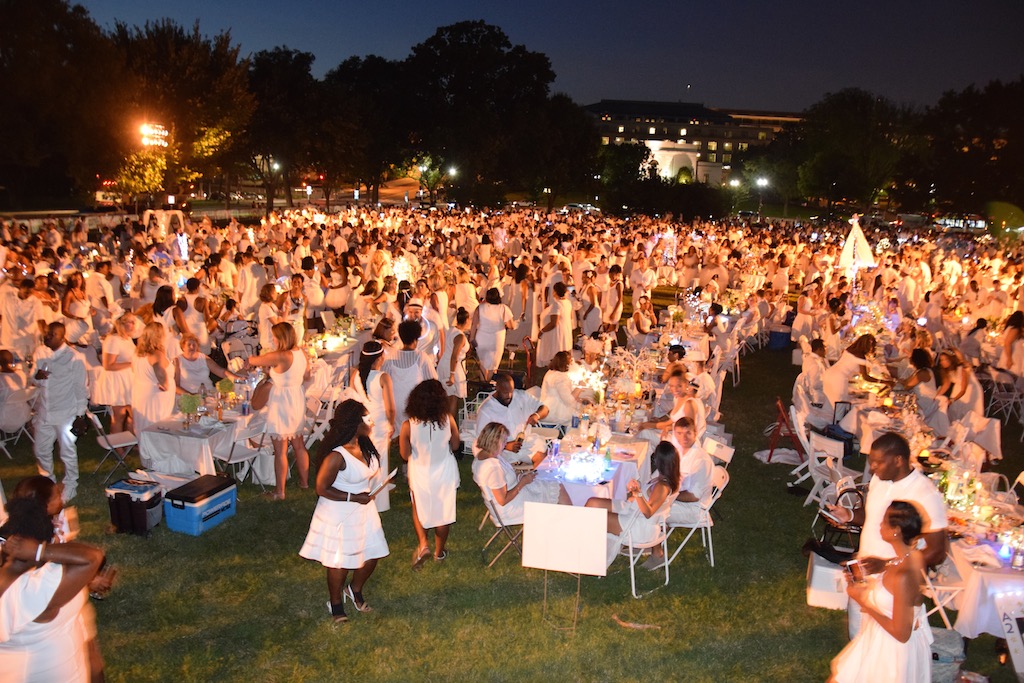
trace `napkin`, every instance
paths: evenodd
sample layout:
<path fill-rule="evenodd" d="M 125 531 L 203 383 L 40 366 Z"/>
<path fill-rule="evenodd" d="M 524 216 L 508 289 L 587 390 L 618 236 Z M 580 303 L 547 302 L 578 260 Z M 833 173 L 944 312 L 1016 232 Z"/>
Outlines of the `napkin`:
<path fill-rule="evenodd" d="M 870 425 L 875 426 L 885 426 L 891 423 L 890 418 L 883 413 L 876 411 L 872 411 L 867 414 L 867 420 Z"/>
<path fill-rule="evenodd" d="M 987 544 L 979 544 L 974 547 L 962 545 L 961 548 L 965 558 L 973 565 L 978 566 L 983 566 L 997 569 L 1002 567 L 1002 563 L 995 550 Z"/>
<path fill-rule="evenodd" d="M 198 424 L 203 427 L 212 427 L 219 424 L 219 421 L 214 417 L 207 415 L 205 415 L 199 418 Z"/>

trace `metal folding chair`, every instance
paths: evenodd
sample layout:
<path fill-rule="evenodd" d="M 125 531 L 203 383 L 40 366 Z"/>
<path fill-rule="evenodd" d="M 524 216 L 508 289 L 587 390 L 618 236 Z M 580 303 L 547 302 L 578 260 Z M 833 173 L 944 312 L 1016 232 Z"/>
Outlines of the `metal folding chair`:
<path fill-rule="evenodd" d="M 104 485 L 119 467 L 123 467 L 128 474 L 131 470 L 125 459 L 139 443 L 137 438 L 132 432 L 126 431 L 108 434 L 104 429 L 100 420 L 94 412 L 86 411 L 87 415 L 97 432 L 96 437 L 98 445 L 106 450 L 104 455 L 92 474 L 98 473 L 102 466 L 111 455 L 115 457 L 116 463 L 104 480 Z"/>

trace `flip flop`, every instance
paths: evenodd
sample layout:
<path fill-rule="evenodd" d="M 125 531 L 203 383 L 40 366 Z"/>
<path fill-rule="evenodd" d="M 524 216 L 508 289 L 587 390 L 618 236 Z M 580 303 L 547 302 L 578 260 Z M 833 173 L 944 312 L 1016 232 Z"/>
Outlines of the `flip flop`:
<path fill-rule="evenodd" d="M 412 566 L 413 570 L 420 570 L 426 561 L 431 555 L 429 548 L 425 548 L 420 551 L 414 551 Z"/>

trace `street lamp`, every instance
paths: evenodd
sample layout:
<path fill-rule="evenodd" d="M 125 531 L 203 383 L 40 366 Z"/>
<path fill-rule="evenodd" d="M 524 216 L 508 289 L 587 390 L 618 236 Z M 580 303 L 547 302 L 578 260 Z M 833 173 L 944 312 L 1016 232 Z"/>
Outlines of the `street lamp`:
<path fill-rule="evenodd" d="M 756 184 L 758 188 L 759 195 L 758 216 L 760 220 L 763 204 L 763 191 L 765 187 L 767 187 L 769 183 L 767 179 L 762 177 L 756 179 Z"/>
<path fill-rule="evenodd" d="M 732 212 L 735 213 L 739 191 L 740 185 L 740 181 L 734 178 L 729 181 L 729 185 L 732 189 Z"/>
<path fill-rule="evenodd" d="M 140 127 L 141 142 L 143 146 L 152 147 L 168 147 L 168 140 L 169 132 L 162 124 L 143 123 Z"/>

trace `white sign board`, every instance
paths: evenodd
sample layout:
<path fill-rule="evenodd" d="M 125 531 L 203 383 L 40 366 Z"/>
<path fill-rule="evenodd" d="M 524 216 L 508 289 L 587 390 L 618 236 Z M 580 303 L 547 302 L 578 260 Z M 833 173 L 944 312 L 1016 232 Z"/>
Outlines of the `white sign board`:
<path fill-rule="evenodd" d="M 607 511 L 600 508 L 590 508 L 532 502 L 526 502 L 524 508 L 524 526 L 522 567 L 596 576 L 605 576 L 607 572 Z"/>
<path fill-rule="evenodd" d="M 1019 593 L 1000 593 L 995 596 L 995 604 L 999 614 L 1011 659 L 1019 681 L 1024 681 L 1024 635 L 1022 631 L 1024 627 L 1024 597 Z"/>

